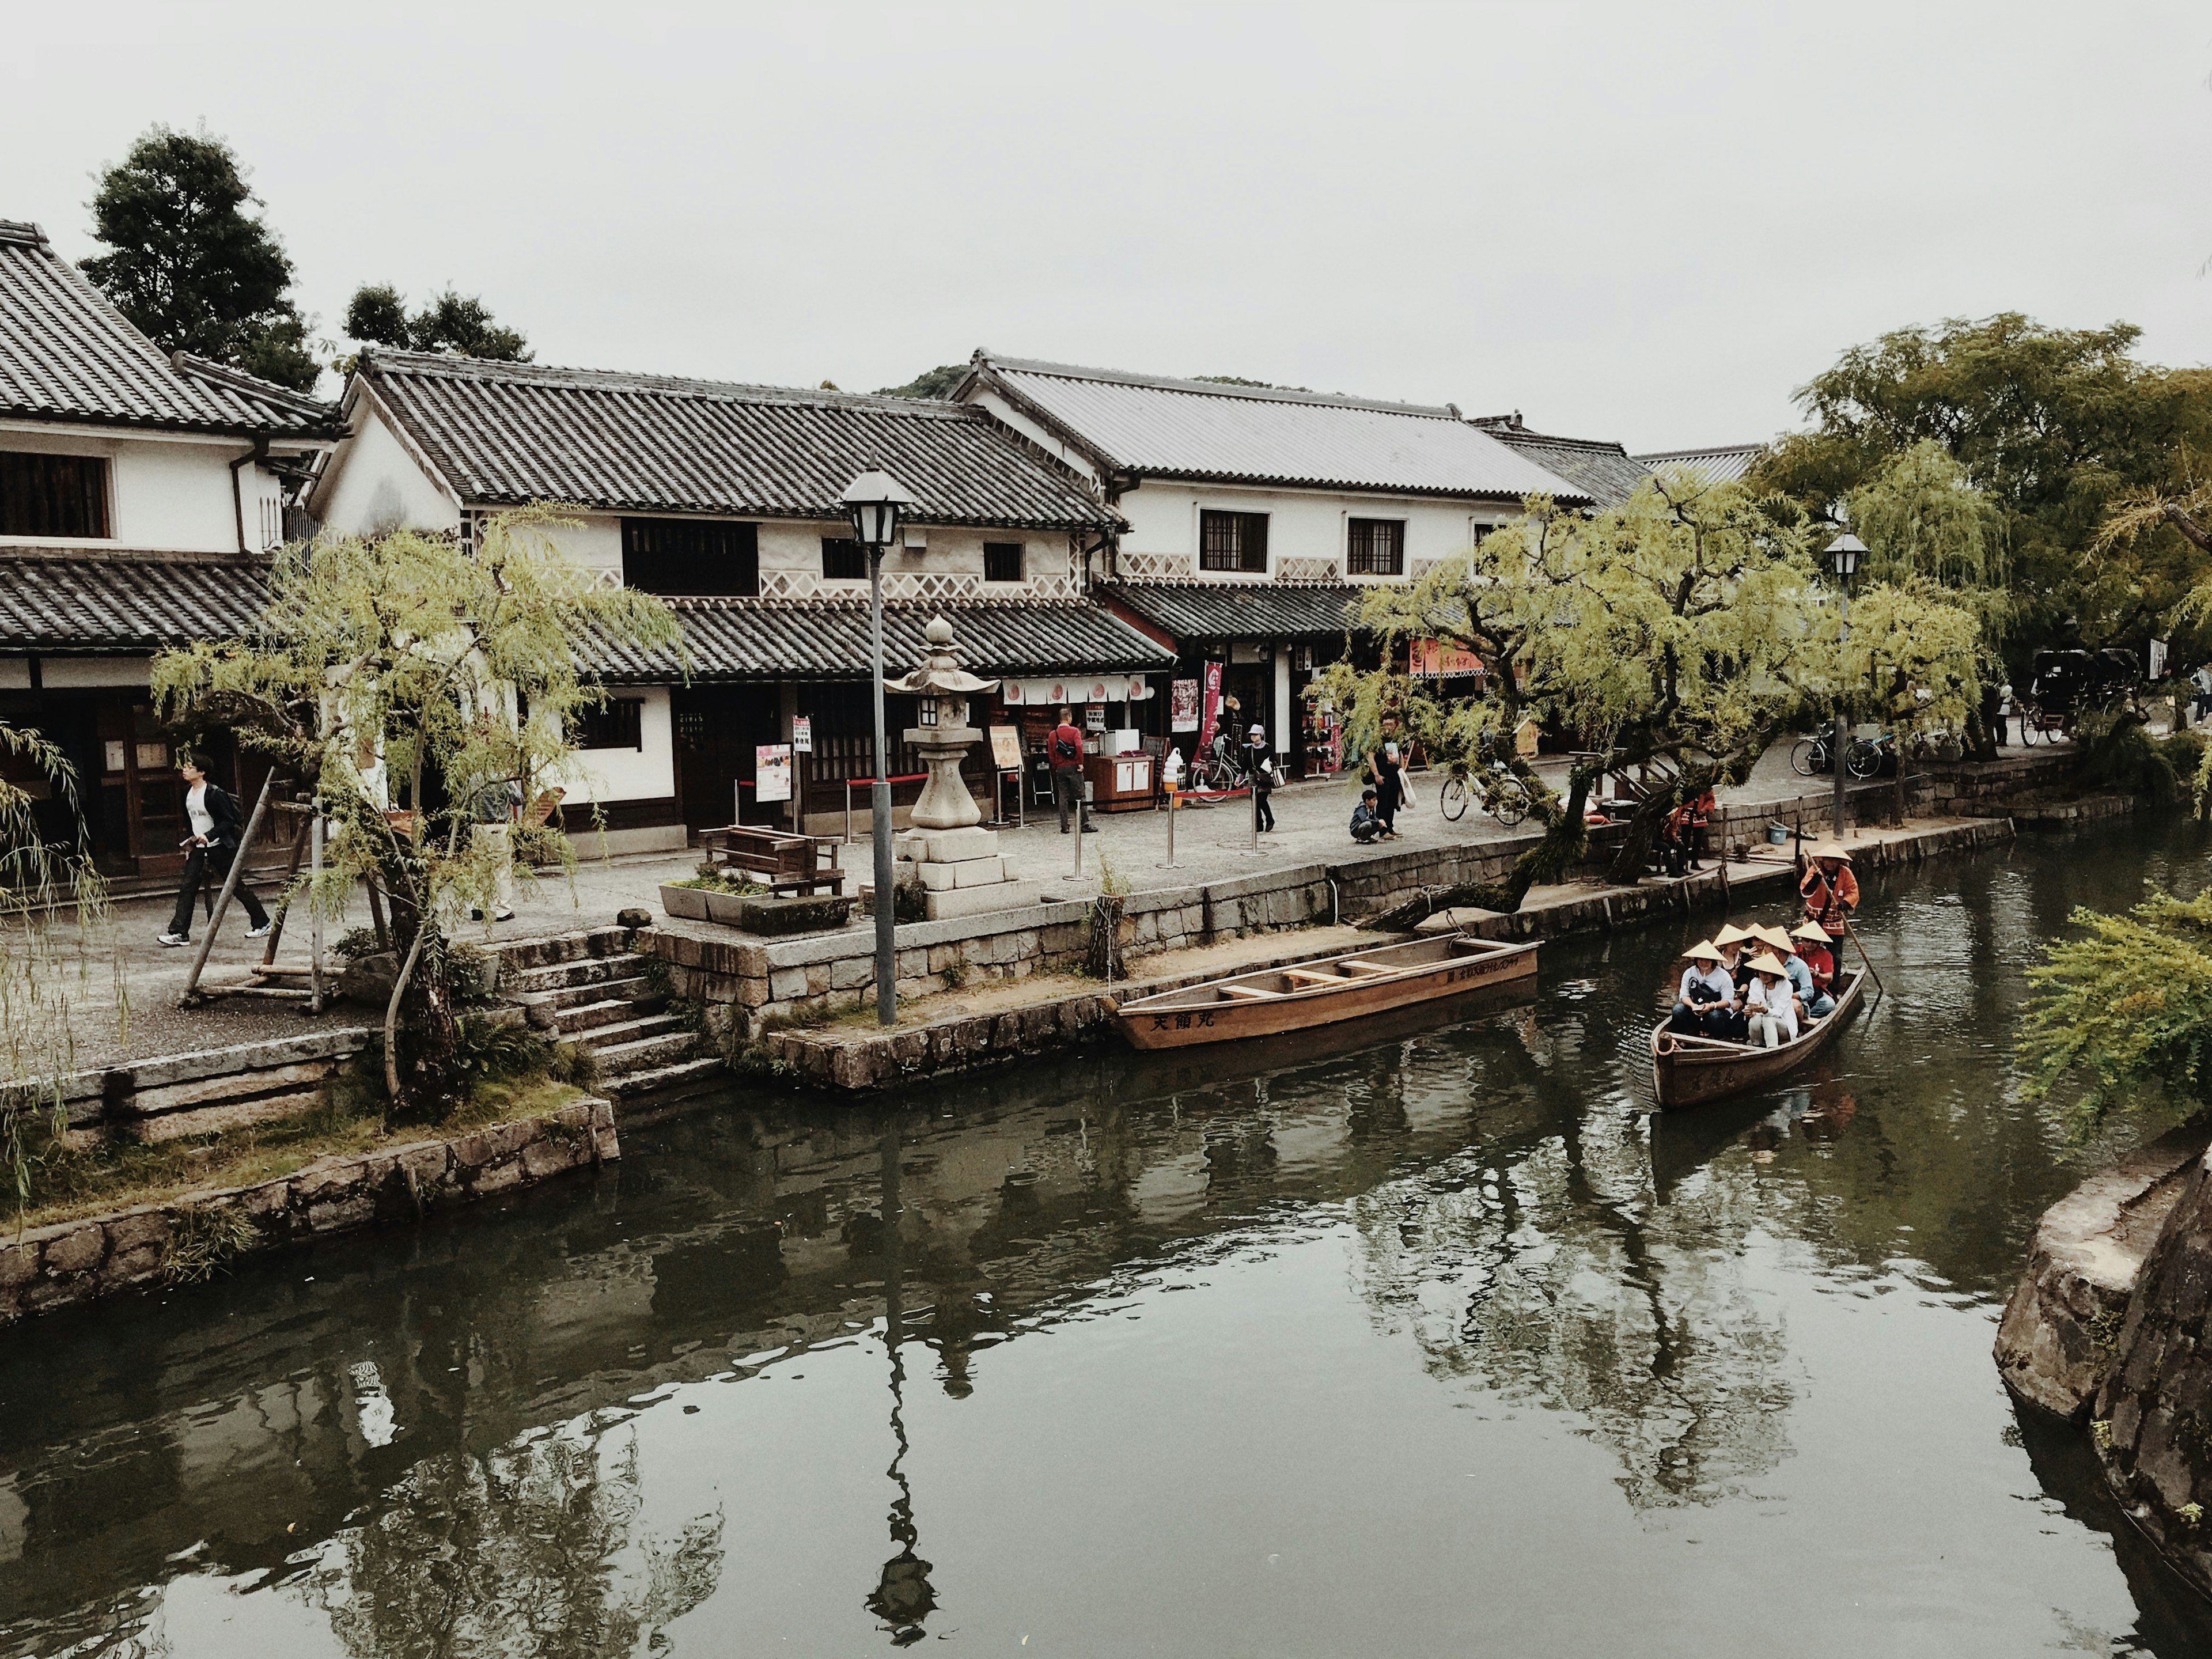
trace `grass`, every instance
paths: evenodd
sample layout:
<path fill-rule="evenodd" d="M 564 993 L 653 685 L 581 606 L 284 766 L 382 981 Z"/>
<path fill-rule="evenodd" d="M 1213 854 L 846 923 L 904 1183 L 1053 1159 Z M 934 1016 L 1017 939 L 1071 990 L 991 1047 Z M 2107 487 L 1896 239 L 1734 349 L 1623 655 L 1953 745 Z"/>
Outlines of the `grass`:
<path fill-rule="evenodd" d="M 49 1143 L 34 1158 L 30 1202 L 20 1218 L 21 1226 L 34 1227 L 150 1203 L 167 1203 L 195 1189 L 247 1186 L 287 1176 L 327 1155 L 361 1155 L 386 1147 L 455 1135 L 489 1123 L 542 1116 L 586 1097 L 583 1089 L 541 1077 L 478 1082 L 463 1107 L 441 1124 L 385 1130 L 373 1084 L 349 1070 L 332 1080 L 319 1106 L 295 1116 L 157 1144 L 112 1143 L 79 1148 Z M 222 1260 L 222 1241 L 202 1240 L 212 1261 Z"/>

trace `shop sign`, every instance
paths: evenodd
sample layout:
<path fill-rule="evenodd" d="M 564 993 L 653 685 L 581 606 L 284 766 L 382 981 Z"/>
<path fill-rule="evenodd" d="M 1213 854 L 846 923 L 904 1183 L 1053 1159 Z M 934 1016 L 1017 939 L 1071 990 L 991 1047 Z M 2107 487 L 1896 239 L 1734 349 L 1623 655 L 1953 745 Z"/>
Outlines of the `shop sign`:
<path fill-rule="evenodd" d="M 1215 738 L 1222 702 L 1223 665 L 1217 661 L 1206 661 L 1202 669 L 1201 718 L 1198 750 L 1202 752 L 1210 749 Z"/>
<path fill-rule="evenodd" d="M 787 801 L 792 799 L 792 764 L 793 745 L 786 744 L 757 744 L 756 800 L 762 804 Z"/>
<path fill-rule="evenodd" d="M 813 752 L 811 715 L 797 715 L 793 717 L 792 750 L 798 754 L 808 754 Z"/>
<path fill-rule="evenodd" d="M 994 726 L 988 728 L 994 767 L 1001 772 L 1020 771 L 1023 766 L 1019 732 L 1017 727 L 1007 726 Z"/>
<path fill-rule="evenodd" d="M 1171 731 L 1177 733 L 1196 732 L 1200 727 L 1200 683 L 1195 678 L 1174 680 L 1171 690 Z"/>
<path fill-rule="evenodd" d="M 1409 643 L 1409 672 L 1413 678 L 1430 678 L 1467 677 L 1482 678 L 1486 671 L 1478 653 L 1456 642 L 1430 638 L 1416 638 Z"/>

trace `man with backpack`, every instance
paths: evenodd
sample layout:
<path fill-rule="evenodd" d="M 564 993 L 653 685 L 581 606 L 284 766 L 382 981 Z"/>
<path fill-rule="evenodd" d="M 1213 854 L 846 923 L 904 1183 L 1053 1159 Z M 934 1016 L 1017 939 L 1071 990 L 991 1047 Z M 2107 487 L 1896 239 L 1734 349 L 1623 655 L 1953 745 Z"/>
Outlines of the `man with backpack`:
<path fill-rule="evenodd" d="M 1048 739 L 1048 757 L 1052 775 L 1054 796 L 1061 834 L 1068 834 L 1070 805 L 1074 805 L 1081 828 L 1087 832 L 1091 827 L 1084 806 L 1084 733 L 1073 724 L 1072 709 L 1064 706 L 1059 712 L 1060 720 Z"/>

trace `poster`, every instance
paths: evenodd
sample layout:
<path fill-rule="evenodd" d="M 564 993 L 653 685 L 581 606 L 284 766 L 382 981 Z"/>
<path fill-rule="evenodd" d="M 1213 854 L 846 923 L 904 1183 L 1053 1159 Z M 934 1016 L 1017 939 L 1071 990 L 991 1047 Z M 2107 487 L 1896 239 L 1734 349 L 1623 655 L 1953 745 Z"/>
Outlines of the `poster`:
<path fill-rule="evenodd" d="M 1019 732 L 1017 727 L 1007 726 L 994 726 L 988 728 L 994 766 L 1000 772 L 1019 772 L 1023 767 Z"/>
<path fill-rule="evenodd" d="M 1210 750 L 1214 739 L 1221 708 L 1224 666 L 1220 662 L 1207 661 L 1203 665 L 1202 718 L 1197 750 L 1200 754 Z"/>
<path fill-rule="evenodd" d="M 792 748 L 794 754 L 807 754 L 812 752 L 811 715 L 795 715 L 793 721 Z"/>
<path fill-rule="evenodd" d="M 792 763 L 793 746 L 787 744 L 763 744 L 757 746 L 756 801 L 762 804 L 788 801 L 792 797 Z"/>
<path fill-rule="evenodd" d="M 1198 731 L 1200 722 L 1200 683 L 1195 679 L 1177 679 L 1173 682 L 1171 692 L 1171 731 L 1179 733 Z"/>

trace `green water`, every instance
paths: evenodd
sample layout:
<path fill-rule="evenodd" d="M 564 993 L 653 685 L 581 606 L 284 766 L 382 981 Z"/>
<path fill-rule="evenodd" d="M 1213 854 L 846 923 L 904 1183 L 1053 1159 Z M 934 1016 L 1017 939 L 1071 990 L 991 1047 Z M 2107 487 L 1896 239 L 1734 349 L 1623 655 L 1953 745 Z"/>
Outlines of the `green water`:
<path fill-rule="evenodd" d="M 1642 1044 L 1676 932 L 1547 946 L 1534 1000 L 1300 1047 L 1040 1064 L 904 1097 L 896 1115 L 743 1093 L 626 1136 L 620 1168 L 479 1213 L 260 1261 L 214 1287 L 123 1299 L 0 1333 L 0 1653 L 170 1656 L 855 1654 L 916 1641 L 1003 1654 L 1992 1655 L 2212 1651 L 2212 1620 L 2118 1521 L 2074 1437 L 2014 1413 L 1988 1352 L 2035 1215 L 2084 1173 L 2015 1096 L 2008 1042 L 2025 967 L 2074 905 L 2124 906 L 2151 879 L 2193 890 L 2212 840 L 2180 824 L 2022 842 L 2014 850 L 1870 882 L 1865 928 L 1890 994 L 1789 1091 L 1661 1119 L 1649 1115 Z"/>

